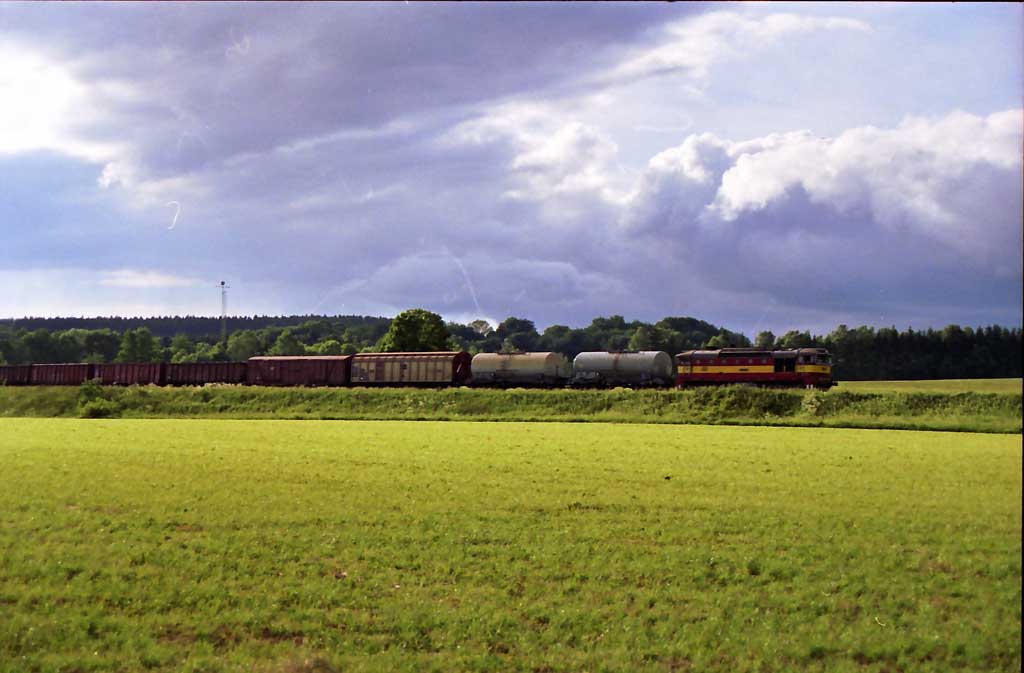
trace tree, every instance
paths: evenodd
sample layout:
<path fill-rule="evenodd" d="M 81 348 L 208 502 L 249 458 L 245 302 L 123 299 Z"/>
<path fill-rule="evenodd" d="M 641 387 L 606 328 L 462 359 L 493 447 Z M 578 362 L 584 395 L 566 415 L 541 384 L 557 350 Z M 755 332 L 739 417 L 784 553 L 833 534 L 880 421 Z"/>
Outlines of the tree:
<path fill-rule="evenodd" d="M 234 333 L 229 337 L 227 347 L 227 353 L 230 360 L 235 362 L 244 361 L 260 353 L 262 351 L 260 340 L 256 333 L 250 330 L 241 330 Z"/>
<path fill-rule="evenodd" d="M 310 354 L 327 356 L 328 355 L 343 355 L 343 347 L 341 343 L 334 339 L 327 339 L 310 346 L 307 350 Z"/>
<path fill-rule="evenodd" d="M 194 351 L 195 345 L 190 337 L 184 334 L 178 333 L 171 341 L 170 348 L 171 362 L 180 362 L 186 357 Z"/>
<path fill-rule="evenodd" d="M 808 332 L 801 332 L 797 330 L 790 330 L 778 340 L 778 347 L 781 349 L 794 349 L 812 347 L 814 342 Z"/>
<path fill-rule="evenodd" d="M 50 334 L 46 329 L 40 328 L 26 334 L 21 339 L 23 348 L 28 362 L 35 363 L 51 363 L 56 361 L 56 347 Z"/>
<path fill-rule="evenodd" d="M 115 359 L 119 350 L 121 338 L 116 333 L 109 329 L 95 329 L 87 332 L 84 339 L 84 347 L 87 354 L 86 358 L 93 358 L 92 362 L 109 362 Z"/>
<path fill-rule="evenodd" d="M 85 354 L 85 349 L 84 342 L 87 330 L 74 328 L 54 334 L 53 341 L 58 362 L 67 363 L 71 363 L 80 362 Z"/>
<path fill-rule="evenodd" d="M 469 327 L 473 328 L 477 333 L 483 336 L 486 336 L 492 333 L 494 329 L 487 320 L 478 319 L 469 323 Z"/>
<path fill-rule="evenodd" d="M 122 337 L 121 345 L 116 358 L 118 362 L 159 362 L 161 349 L 158 340 L 154 339 L 148 327 L 141 327 L 131 330 L 127 330 Z"/>
<path fill-rule="evenodd" d="M 502 342 L 502 349 L 506 351 L 530 351 L 534 349 L 540 337 L 532 320 L 510 317 L 500 323 L 494 333 Z"/>
<path fill-rule="evenodd" d="M 718 334 L 708 340 L 705 346 L 709 349 L 715 350 L 723 348 L 728 348 L 730 345 L 727 337 L 723 334 Z"/>
<path fill-rule="evenodd" d="M 770 331 L 763 331 L 757 334 L 754 345 L 758 348 L 763 349 L 770 350 L 774 347 L 775 341 L 775 335 Z"/>
<path fill-rule="evenodd" d="M 745 347 L 750 347 L 750 342 L 748 338 L 741 334 L 733 332 L 722 328 L 717 335 L 713 336 L 706 342 L 705 347 L 711 349 Z"/>
<path fill-rule="evenodd" d="M 653 328 L 648 325 L 639 325 L 628 343 L 628 349 L 636 351 L 648 351 L 654 348 Z"/>
<path fill-rule="evenodd" d="M 417 308 L 404 311 L 395 317 L 388 331 L 382 338 L 379 344 L 381 352 L 444 351 L 448 346 L 449 333 L 442 319 L 438 314 L 422 309 Z"/>
<path fill-rule="evenodd" d="M 305 346 L 293 333 L 291 328 L 286 328 L 276 339 L 272 348 L 270 349 L 269 354 L 275 356 L 296 356 L 305 354 Z"/>
<path fill-rule="evenodd" d="M 536 328 L 534 322 L 530 320 L 514 317 L 509 317 L 500 323 L 496 332 L 499 337 L 504 338 L 511 334 L 518 333 L 536 333 Z"/>

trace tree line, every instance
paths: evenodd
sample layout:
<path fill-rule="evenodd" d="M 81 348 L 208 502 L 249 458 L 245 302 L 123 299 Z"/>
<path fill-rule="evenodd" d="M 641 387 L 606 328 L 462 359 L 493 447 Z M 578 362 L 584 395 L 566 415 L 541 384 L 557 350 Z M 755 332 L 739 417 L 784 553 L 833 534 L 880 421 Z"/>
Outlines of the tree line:
<path fill-rule="evenodd" d="M 622 316 L 600 317 L 581 329 L 557 324 L 540 331 L 528 318 L 508 317 L 495 328 L 482 319 L 466 324 L 444 322 L 438 314 L 414 308 L 391 319 L 359 316 L 307 316 L 232 318 L 228 325 L 247 325 L 230 330 L 227 340 L 221 341 L 219 320 L 211 318 L 159 318 L 31 319 L 0 325 L 0 364 L 80 362 L 177 362 L 240 361 L 256 355 L 335 355 L 377 351 L 464 350 L 471 352 L 557 351 L 571 358 L 583 351 L 632 350 L 661 350 L 674 354 L 691 349 L 735 347 L 774 349 L 822 347 L 832 352 L 837 380 L 1021 377 L 1021 329 L 992 326 L 974 328 L 951 325 L 941 330 L 922 330 L 840 326 L 825 336 L 793 330 L 779 336 L 765 330 L 752 341 L 743 334 L 691 317 L 667 317 L 655 323 L 625 320 Z M 168 335 L 168 328 L 175 325 L 188 327 Z M 48 326 L 36 326 L 35 320 L 49 321 Z"/>

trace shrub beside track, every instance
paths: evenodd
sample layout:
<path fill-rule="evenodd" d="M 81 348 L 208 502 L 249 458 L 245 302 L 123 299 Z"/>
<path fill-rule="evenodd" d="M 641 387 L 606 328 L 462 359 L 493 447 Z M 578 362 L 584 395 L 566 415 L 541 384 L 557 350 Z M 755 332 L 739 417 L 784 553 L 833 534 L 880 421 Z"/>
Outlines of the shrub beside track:
<path fill-rule="evenodd" d="M 0 388 L 0 417 L 45 417 L 301 419 L 544 421 L 813 426 L 942 430 L 1021 433 L 1021 394 L 971 393 L 860 393 L 835 390 L 830 393 L 738 387 L 717 387 L 686 390 L 541 390 L 266 388 L 223 385 L 176 388 L 142 386 L 121 388 L 86 385 L 79 388 L 56 387 Z"/>

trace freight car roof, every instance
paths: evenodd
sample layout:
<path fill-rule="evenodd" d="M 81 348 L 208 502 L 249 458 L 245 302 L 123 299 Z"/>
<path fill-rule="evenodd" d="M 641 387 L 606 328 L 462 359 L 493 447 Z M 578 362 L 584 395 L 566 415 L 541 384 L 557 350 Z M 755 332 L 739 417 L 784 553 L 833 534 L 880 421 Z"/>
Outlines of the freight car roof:
<path fill-rule="evenodd" d="M 283 361 L 306 360 L 346 360 L 352 358 L 352 355 L 329 355 L 325 356 L 256 356 L 249 358 L 249 360 L 268 361 Z"/>
<path fill-rule="evenodd" d="M 428 351 L 426 352 L 394 352 L 372 353 L 357 353 L 351 357 L 396 357 L 419 356 L 454 356 L 459 355 L 466 351 Z"/>

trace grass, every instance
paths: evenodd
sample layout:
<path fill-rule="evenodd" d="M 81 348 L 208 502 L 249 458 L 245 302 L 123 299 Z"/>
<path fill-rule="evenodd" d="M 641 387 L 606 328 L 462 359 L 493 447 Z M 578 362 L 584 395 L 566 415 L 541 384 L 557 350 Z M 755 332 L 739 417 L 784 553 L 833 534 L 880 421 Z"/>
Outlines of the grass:
<path fill-rule="evenodd" d="M 123 388 L 88 386 L 81 388 L 39 387 L 0 387 L 0 417 L 69 417 L 294 419 L 399 420 L 559 421 L 852 427 L 991 432 L 1022 432 L 1021 394 L 976 393 L 872 393 L 868 392 L 781 390 L 736 386 L 675 390 L 564 390 L 398 389 L 336 388 L 332 389 L 274 388 L 215 385 L 179 388 L 148 386 Z"/>
<path fill-rule="evenodd" d="M 596 424 L 331 422 L 303 421 L 0 419 L 0 671 L 314 671 L 648 671 L 1019 671 L 1021 666 L 1021 453 L 1019 436 L 865 430 Z"/>
<path fill-rule="evenodd" d="M 966 379 L 932 380 L 882 381 L 843 381 L 837 388 L 843 391 L 873 393 L 885 392 L 964 393 L 981 393 L 1022 394 L 1022 378 L 1002 378 L 1000 379 Z"/>

